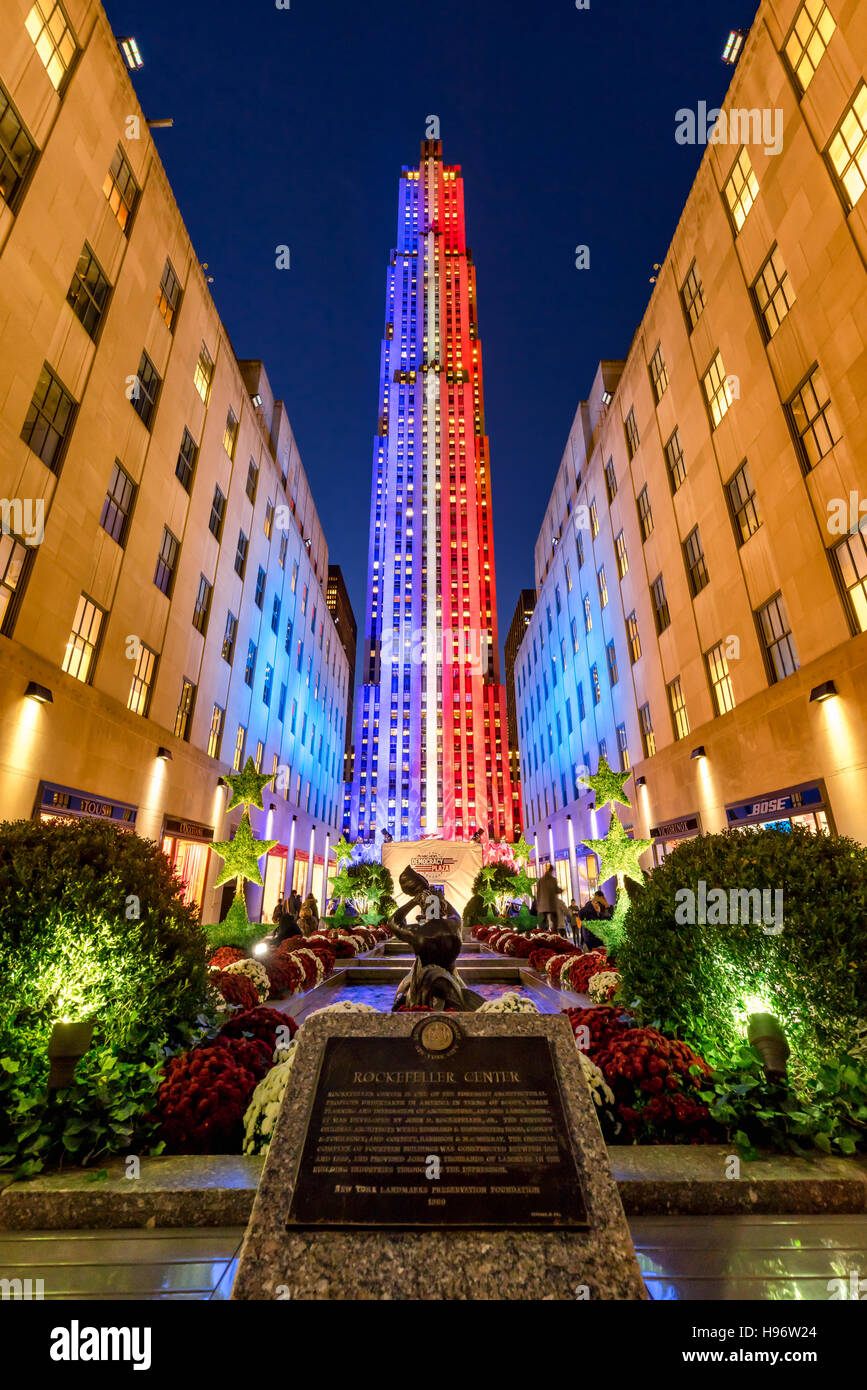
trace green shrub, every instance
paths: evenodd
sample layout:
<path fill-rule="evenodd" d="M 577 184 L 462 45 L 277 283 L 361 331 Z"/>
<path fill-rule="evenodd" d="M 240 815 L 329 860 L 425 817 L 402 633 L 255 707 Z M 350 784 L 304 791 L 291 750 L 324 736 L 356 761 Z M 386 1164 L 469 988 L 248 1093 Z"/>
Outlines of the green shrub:
<path fill-rule="evenodd" d="M 802 1075 L 814 1075 L 821 1061 L 845 1052 L 855 1038 L 867 997 L 867 849 L 853 841 L 796 828 L 790 832 L 768 829 L 751 835 L 732 830 L 682 843 L 649 876 L 643 888 L 633 889 L 625 923 L 626 939 L 617 954 L 625 1001 L 634 1001 L 639 1017 L 667 1034 L 684 1038 L 706 1055 L 725 1064 L 744 1042 L 747 1014 L 766 1010 L 779 1017 L 792 1049 L 792 1066 Z M 783 891 L 781 931 L 776 923 L 684 921 L 686 889 L 698 900 L 702 881 L 706 891 L 767 889 Z"/>
<path fill-rule="evenodd" d="M 331 883 L 331 894 L 351 903 L 362 921 L 374 925 L 379 923 L 394 910 L 394 883 L 391 873 L 379 863 L 360 862 L 342 867 Z"/>
<path fill-rule="evenodd" d="M 16 1165 L 23 1173 L 35 1171 L 47 1161 L 87 1162 L 100 1155 L 147 1144 L 154 1127 L 147 1116 L 153 1105 L 163 1060 L 168 1053 L 188 1043 L 208 1010 L 206 937 L 157 845 L 102 822 L 24 822 L 0 824 L 0 1166 Z M 45 1053 L 55 1021 L 96 1019 L 92 1047 L 78 1064 L 73 1085 L 49 1097 L 46 1089 L 48 1066 Z"/>

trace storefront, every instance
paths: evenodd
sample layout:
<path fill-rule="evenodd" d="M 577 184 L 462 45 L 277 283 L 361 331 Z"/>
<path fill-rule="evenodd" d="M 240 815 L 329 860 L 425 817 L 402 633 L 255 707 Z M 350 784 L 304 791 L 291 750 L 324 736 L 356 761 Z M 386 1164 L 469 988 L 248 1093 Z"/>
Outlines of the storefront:
<path fill-rule="evenodd" d="M 55 784 L 40 781 L 33 818 L 43 821 L 64 821 L 82 819 L 92 819 L 110 822 L 119 828 L 131 831 L 135 829 L 137 810 L 135 806 Z"/>
<path fill-rule="evenodd" d="M 814 833 L 834 832 L 834 824 L 824 784 L 821 779 L 761 795 L 750 800 L 726 806 L 726 820 L 728 828 L 741 829 L 773 828 L 789 831 L 795 826 L 802 826 Z"/>
<path fill-rule="evenodd" d="M 649 837 L 652 842 L 652 850 L 654 866 L 662 864 L 674 847 L 680 842 L 694 838 L 701 833 L 701 818 L 697 812 L 649 828 Z"/>
<path fill-rule="evenodd" d="M 213 828 L 193 821 L 166 817 L 163 828 L 161 847 L 176 877 L 182 885 L 184 901 L 200 910 L 202 905 L 211 843 L 213 839 Z"/>

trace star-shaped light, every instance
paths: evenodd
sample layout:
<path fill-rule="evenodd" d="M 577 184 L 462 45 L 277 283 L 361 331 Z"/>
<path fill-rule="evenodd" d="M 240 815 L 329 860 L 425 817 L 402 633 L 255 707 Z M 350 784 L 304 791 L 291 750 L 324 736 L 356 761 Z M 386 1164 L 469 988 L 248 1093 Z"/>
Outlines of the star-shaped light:
<path fill-rule="evenodd" d="M 232 839 L 224 842 L 214 842 L 212 848 L 224 861 L 224 867 L 215 883 L 215 888 L 220 886 L 231 879 L 246 879 L 260 886 L 263 882 L 258 865 L 258 860 L 277 844 L 277 840 L 256 840 L 253 834 L 248 811 L 246 809 Z"/>
<path fill-rule="evenodd" d="M 638 862 L 640 855 L 652 846 L 652 841 L 641 839 L 631 839 L 627 834 L 615 810 L 613 808 L 607 836 L 603 839 L 588 839 L 583 842 L 599 859 L 599 881 L 603 882 L 612 877 L 627 877 L 639 883 L 644 883 L 644 874 Z"/>
<path fill-rule="evenodd" d="M 624 783 L 632 775 L 630 771 L 619 773 L 612 771 L 604 756 L 600 755 L 596 774 L 583 776 L 577 779 L 584 785 L 590 788 L 595 793 L 595 809 L 600 809 L 610 803 L 618 802 L 627 806 L 632 806 L 624 792 Z"/>
<path fill-rule="evenodd" d="M 263 788 L 272 780 L 274 774 L 262 774 L 257 772 L 253 758 L 249 756 L 241 773 L 227 774 L 224 779 L 230 787 L 231 795 L 226 808 L 227 812 L 242 804 L 247 808 L 251 806 L 264 810 L 262 795 Z"/>
<path fill-rule="evenodd" d="M 334 845 L 334 851 L 338 867 L 340 867 L 344 859 L 351 859 L 353 853 L 354 847 L 342 834 L 340 840 Z"/>
<path fill-rule="evenodd" d="M 531 847 L 526 841 L 522 832 L 519 838 L 512 847 L 515 860 L 519 863 L 528 862 L 532 852 Z"/>

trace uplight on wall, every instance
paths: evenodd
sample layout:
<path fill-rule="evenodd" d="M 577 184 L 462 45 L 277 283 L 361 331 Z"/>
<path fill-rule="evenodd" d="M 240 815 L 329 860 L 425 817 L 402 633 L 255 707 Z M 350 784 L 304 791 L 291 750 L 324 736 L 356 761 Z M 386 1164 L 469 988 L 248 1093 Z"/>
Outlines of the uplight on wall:
<path fill-rule="evenodd" d="M 136 71 L 142 68 L 143 64 L 143 60 L 136 40 L 132 37 L 122 37 L 118 39 L 118 45 L 130 71 Z"/>
<path fill-rule="evenodd" d="M 646 776 L 639 776 L 635 782 L 636 788 L 646 787 Z"/>
<path fill-rule="evenodd" d="M 810 703 L 820 703 L 825 701 L 838 695 L 837 687 L 833 680 L 827 680 L 812 689 L 810 695 Z"/>
<path fill-rule="evenodd" d="M 690 756 L 692 760 L 702 759 L 706 757 L 706 750 L 704 745 L 700 745 L 693 749 Z"/>
<path fill-rule="evenodd" d="M 168 761 L 172 760 L 173 756 L 170 750 L 163 746 L 159 746 L 157 753 L 157 759 L 164 761 Z"/>
<path fill-rule="evenodd" d="M 731 30 L 722 53 L 722 61 L 728 65 L 734 66 L 737 62 L 743 48 L 746 38 L 746 32 L 741 30 Z"/>
<path fill-rule="evenodd" d="M 41 704 L 53 703 L 53 692 L 48 688 L 41 685 L 34 681 L 30 681 L 25 691 L 25 697 Z"/>

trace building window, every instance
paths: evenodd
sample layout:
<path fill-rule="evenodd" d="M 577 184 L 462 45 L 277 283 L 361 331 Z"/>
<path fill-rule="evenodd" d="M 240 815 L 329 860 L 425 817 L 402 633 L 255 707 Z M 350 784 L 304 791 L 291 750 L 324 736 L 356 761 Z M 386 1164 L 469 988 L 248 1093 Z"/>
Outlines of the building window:
<path fill-rule="evenodd" d="M 245 667 L 244 680 L 246 685 L 252 688 L 254 681 L 254 677 L 257 654 L 257 645 L 250 639 L 248 646 L 248 650 Z"/>
<path fill-rule="evenodd" d="M 157 588 L 168 597 L 171 597 L 174 581 L 179 549 L 179 543 L 167 527 L 164 527 L 163 535 L 154 576 L 154 582 Z"/>
<path fill-rule="evenodd" d="M 55 90 L 60 91 L 70 70 L 77 48 L 76 40 L 69 20 L 62 5 L 55 0 L 36 0 L 25 21 L 26 27 Z"/>
<path fill-rule="evenodd" d="M 140 191 L 129 163 L 121 146 L 118 145 L 102 187 L 111 209 L 124 233 L 128 235 Z"/>
<path fill-rule="evenodd" d="M 660 573 L 651 585 L 651 592 L 657 633 L 661 634 L 670 624 L 670 614 L 665 591 L 663 576 Z"/>
<path fill-rule="evenodd" d="M 99 523 L 111 537 L 122 547 L 126 544 L 131 513 L 136 493 L 136 486 L 117 460 L 113 467 Z"/>
<path fill-rule="evenodd" d="M 106 308 L 111 287 L 89 245 L 85 242 L 77 264 L 67 296 L 67 300 L 92 340 L 96 341 L 100 325 Z"/>
<path fill-rule="evenodd" d="M 641 490 L 637 499 L 637 505 L 642 541 L 646 542 L 652 533 L 654 525 L 647 484 Z"/>
<path fill-rule="evenodd" d="M 761 518 L 758 508 L 755 488 L 748 462 L 744 461 L 727 485 L 726 489 L 737 542 L 740 547 L 754 534 L 761 524 Z"/>
<path fill-rule="evenodd" d="M 703 377 L 703 384 L 712 430 L 717 428 L 727 413 L 734 399 L 731 387 L 726 375 L 721 356 L 718 350 Z"/>
<path fill-rule="evenodd" d="M 30 448 L 53 472 L 58 473 L 65 448 L 72 430 L 75 412 L 75 402 L 46 362 L 43 368 L 21 432 L 21 437 Z"/>
<path fill-rule="evenodd" d="M 288 545 L 288 537 L 285 532 L 281 534 L 279 546 L 278 562 L 281 569 L 285 569 L 285 563 Z"/>
<path fill-rule="evenodd" d="M 188 429 L 185 426 L 183 434 L 175 469 L 176 476 L 188 493 L 190 492 L 197 459 L 198 448 Z"/>
<path fill-rule="evenodd" d="M 271 629 L 275 634 L 278 632 L 281 609 L 281 602 L 279 596 L 275 593 L 272 606 Z"/>
<path fill-rule="evenodd" d="M 266 574 L 264 569 L 260 566 L 258 570 L 254 598 L 255 605 L 261 610 L 263 609 L 266 583 Z"/>
<path fill-rule="evenodd" d="M 669 385 L 669 379 L 660 342 L 658 343 L 650 362 L 649 369 L 655 402 L 658 406 Z"/>
<path fill-rule="evenodd" d="M 597 572 L 597 582 L 600 601 L 600 607 L 604 609 L 607 605 L 608 601 L 607 583 L 603 566 Z"/>
<path fill-rule="evenodd" d="M 0 198 L 10 207 L 14 207 L 16 199 L 23 185 L 36 153 L 36 148 L 29 136 L 5 88 L 0 83 Z"/>
<path fill-rule="evenodd" d="M 220 756 L 225 716 L 225 709 L 215 703 L 213 709 L 208 741 L 208 755 L 217 760 Z"/>
<path fill-rule="evenodd" d="M 626 576 L 629 566 L 624 534 L 621 530 L 615 538 L 615 551 L 619 576 L 621 580 Z"/>
<path fill-rule="evenodd" d="M 215 539 L 220 542 L 225 514 L 226 500 L 219 487 L 215 486 L 209 520 L 209 528 Z"/>
<path fill-rule="evenodd" d="M 770 682 L 774 683 L 783 679 L 799 669 L 800 664 L 783 598 L 779 593 L 756 612 L 756 619 L 765 657 Z"/>
<path fill-rule="evenodd" d="M 257 747 L 254 762 L 256 772 L 261 774 L 264 757 L 264 745 L 261 740 L 257 742 Z"/>
<path fill-rule="evenodd" d="M 207 404 L 214 371 L 214 362 L 203 340 L 200 350 L 194 374 L 194 385 L 203 403 Z"/>
<path fill-rule="evenodd" d="M 143 717 L 147 716 L 157 664 L 157 654 L 144 644 L 140 643 L 128 700 L 127 707 L 133 713 Z"/>
<path fill-rule="evenodd" d="M 867 538 L 861 529 L 845 537 L 833 547 L 832 553 L 838 569 L 842 582 L 846 589 L 852 613 L 861 632 L 867 631 Z"/>
<path fill-rule="evenodd" d="M 584 560 L 584 547 L 582 534 L 578 531 L 576 531 L 576 552 L 579 569 L 583 566 Z"/>
<path fill-rule="evenodd" d="M 676 428 L 665 446 L 665 453 L 667 468 L 672 494 L 676 493 L 685 481 L 686 471 L 684 455 L 678 428 Z"/>
<path fill-rule="evenodd" d="M 263 692 L 263 702 L 266 707 L 270 707 L 272 694 L 273 682 L 273 666 L 269 664 L 266 665 Z"/>
<path fill-rule="evenodd" d="M 841 437 L 826 381 L 820 368 L 816 366 L 786 405 L 798 441 L 802 464 L 805 472 L 809 472 L 833 447 Z"/>
<path fill-rule="evenodd" d="M 193 625 L 203 636 L 206 632 L 213 590 L 211 585 L 204 575 L 201 575 L 194 607 Z"/>
<path fill-rule="evenodd" d="M 845 201 L 851 210 L 858 203 L 867 185 L 867 82 L 862 82 L 849 106 L 843 116 L 836 132 L 829 144 L 827 154 Z"/>
<path fill-rule="evenodd" d="M 805 0 L 798 11 L 792 29 L 784 46 L 785 57 L 802 93 L 806 92 L 833 35 L 837 25 L 824 0 Z"/>
<path fill-rule="evenodd" d="M 625 430 L 628 454 L 630 459 L 633 459 L 638 449 L 640 442 L 637 426 L 634 413 L 634 408 L 631 408 L 625 420 Z"/>
<path fill-rule="evenodd" d="M 601 687 L 599 679 L 597 663 L 591 667 L 591 680 L 593 695 L 594 705 L 599 705 L 601 702 Z"/>
<path fill-rule="evenodd" d="M 158 310 L 169 328 L 173 333 L 181 292 L 180 282 L 171 263 L 167 258 L 162 275 L 157 300 Z"/>
<path fill-rule="evenodd" d="M 702 315 L 706 303 L 703 286 L 694 260 L 681 290 L 681 298 L 688 325 L 690 332 L 694 329 Z"/>
<path fill-rule="evenodd" d="M 631 663 L 634 664 L 640 659 L 642 653 L 641 648 L 638 624 L 636 612 L 633 610 L 628 616 L 626 620 L 626 627 L 628 646 Z"/>
<path fill-rule="evenodd" d="M 606 651 L 609 679 L 610 684 L 613 688 L 618 682 L 618 673 L 615 644 L 613 640 L 606 643 Z"/>
<path fill-rule="evenodd" d="M 670 711 L 675 740 L 680 740 L 687 736 L 690 731 L 689 722 L 682 690 L 680 677 L 678 676 L 666 686 Z"/>
<path fill-rule="evenodd" d="M 264 522 L 264 532 L 267 539 L 270 540 L 272 535 L 275 511 L 275 507 L 272 499 L 267 499 L 266 504 Z"/>
<path fill-rule="evenodd" d="M 766 340 L 770 341 L 795 302 L 795 294 L 778 246 L 775 244 L 752 286 L 752 291 L 759 318 Z"/>
<path fill-rule="evenodd" d="M 0 531 L 0 631 L 5 636 L 12 636 L 14 625 L 35 555 L 35 548 L 26 544 L 15 535 L 5 531 Z"/>
<path fill-rule="evenodd" d="M 247 731 L 245 726 L 239 724 L 237 728 L 235 747 L 233 757 L 233 770 L 236 772 L 240 771 L 243 763 L 244 751 Z"/>
<path fill-rule="evenodd" d="M 744 145 L 739 152 L 729 178 L 724 186 L 724 194 L 735 235 L 739 233 L 758 194 L 759 186 L 747 149 Z"/>
<path fill-rule="evenodd" d="M 103 622 L 104 611 L 85 595 L 81 593 L 70 637 L 68 640 L 62 665 L 62 670 L 85 684 L 92 680 L 93 669 Z"/>
<path fill-rule="evenodd" d="M 577 691 L 579 718 L 579 722 L 583 722 L 586 716 L 585 707 L 583 687 L 583 682 L 578 681 Z"/>
<path fill-rule="evenodd" d="M 688 575 L 691 593 L 694 597 L 710 582 L 700 537 L 699 528 L 695 527 L 686 539 L 683 545 L 684 557 Z"/>
<path fill-rule="evenodd" d="M 175 736 L 181 740 L 189 742 L 196 694 L 196 685 L 187 678 L 183 678 L 181 693 L 173 731 Z"/>
<path fill-rule="evenodd" d="M 735 708 L 735 703 L 724 643 L 720 641 L 705 654 L 705 659 L 716 715 L 722 715 Z"/>
<path fill-rule="evenodd" d="M 239 427 L 239 423 L 232 409 L 230 408 L 227 415 L 223 438 L 223 446 L 226 453 L 230 459 L 234 459 L 235 450 L 237 442 Z"/>
<path fill-rule="evenodd" d="M 621 773 L 629 771 L 631 766 L 627 742 L 626 728 L 624 724 L 616 726 L 616 731 L 620 768 Z"/>
<path fill-rule="evenodd" d="M 161 386 L 161 379 L 147 353 L 143 350 L 138 370 L 131 389 L 130 402 L 146 427 L 150 430 Z"/>
<path fill-rule="evenodd" d="M 617 485 L 615 472 L 613 458 L 609 458 L 604 470 L 607 496 L 610 505 L 616 495 L 617 491 Z"/>
<path fill-rule="evenodd" d="M 258 483 L 259 469 L 255 461 L 251 458 L 249 463 L 245 488 L 247 497 L 251 503 L 255 502 Z"/>
<path fill-rule="evenodd" d="M 236 573 L 243 579 L 246 567 L 248 548 L 248 537 L 241 531 L 239 531 L 234 567 Z"/>
<path fill-rule="evenodd" d="M 594 539 L 598 536 L 599 530 L 599 525 L 597 504 L 594 498 L 590 504 L 589 514 L 590 518 L 590 524 L 591 538 Z"/>
<path fill-rule="evenodd" d="M 590 602 L 588 594 L 583 596 L 583 601 L 585 632 L 589 634 L 592 630 L 592 615 Z"/>
<path fill-rule="evenodd" d="M 644 704 L 639 709 L 639 723 L 641 736 L 643 756 L 646 759 L 654 756 L 656 751 L 655 736 L 653 728 L 649 704 Z"/>
<path fill-rule="evenodd" d="M 570 623 L 573 649 L 573 653 L 577 654 L 579 649 L 579 643 L 577 621 L 573 616 Z"/>
<path fill-rule="evenodd" d="M 231 666 L 234 654 L 237 632 L 237 618 L 230 610 L 227 615 L 221 654 L 224 660 Z"/>

